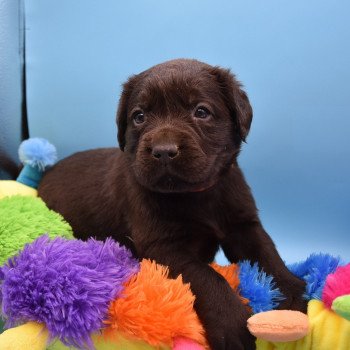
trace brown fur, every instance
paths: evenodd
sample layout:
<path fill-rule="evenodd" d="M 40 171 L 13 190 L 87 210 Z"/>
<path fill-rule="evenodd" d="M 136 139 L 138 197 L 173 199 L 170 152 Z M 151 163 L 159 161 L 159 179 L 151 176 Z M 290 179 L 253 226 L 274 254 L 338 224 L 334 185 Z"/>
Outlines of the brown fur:
<path fill-rule="evenodd" d="M 230 71 L 192 60 L 174 60 L 156 66 L 130 78 L 124 87 L 118 110 L 118 138 L 121 150 L 115 148 L 95 150 L 78 153 L 58 163 L 44 178 L 38 192 L 49 206 L 62 214 L 71 224 L 77 237 L 82 238 L 93 236 L 102 239 L 109 235 L 129 247 L 141 258 L 151 258 L 162 264 L 168 265 L 173 276 L 181 273 L 185 281 L 190 283 L 196 298 L 195 308 L 206 330 L 212 349 L 255 349 L 254 340 L 246 328 L 246 320 L 249 314 L 223 278 L 208 266 L 221 246 L 231 263 L 245 258 L 259 263 L 266 272 L 274 275 L 278 285 L 287 298 L 281 307 L 304 310 L 305 305 L 302 299 L 304 284 L 288 271 L 278 254 L 272 241 L 261 225 L 251 192 L 237 163 L 241 144 L 248 134 L 252 118 L 252 110 L 247 97 Z M 210 113 L 204 118 L 198 118 L 198 106 L 202 106 Z M 143 112 L 141 123 L 137 124 L 133 118 Z"/>

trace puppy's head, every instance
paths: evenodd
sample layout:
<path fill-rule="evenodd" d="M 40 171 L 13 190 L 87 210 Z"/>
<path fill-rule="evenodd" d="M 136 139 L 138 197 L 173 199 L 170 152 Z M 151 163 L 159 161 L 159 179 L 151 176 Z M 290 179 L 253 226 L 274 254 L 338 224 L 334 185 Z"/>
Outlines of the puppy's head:
<path fill-rule="evenodd" d="M 221 175 L 229 168 L 239 151 L 241 143 L 248 134 L 252 118 L 252 111 L 248 98 L 235 78 L 228 70 L 211 66 L 195 60 L 180 59 L 163 63 L 132 77 L 124 84 L 117 115 L 119 145 L 130 161 L 133 173 L 140 184 L 151 190 L 161 192 L 193 192 L 205 190 L 219 181 Z"/>

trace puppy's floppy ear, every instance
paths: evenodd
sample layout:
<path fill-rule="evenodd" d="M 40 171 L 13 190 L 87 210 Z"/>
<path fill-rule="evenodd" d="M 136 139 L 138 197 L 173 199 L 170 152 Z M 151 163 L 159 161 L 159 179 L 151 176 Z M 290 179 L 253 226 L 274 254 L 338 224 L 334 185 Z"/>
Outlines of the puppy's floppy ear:
<path fill-rule="evenodd" d="M 127 128 L 127 120 L 129 100 L 133 90 L 138 80 L 138 76 L 134 75 L 129 78 L 126 83 L 123 84 L 123 88 L 121 96 L 119 102 L 117 113 L 118 138 L 119 146 L 122 151 L 124 151 L 126 143 L 125 135 Z"/>
<path fill-rule="evenodd" d="M 242 141 L 245 141 L 250 129 L 251 124 L 253 115 L 253 111 L 246 93 L 241 89 L 242 85 L 236 80 L 235 76 L 231 73 L 229 69 L 223 69 L 219 67 L 215 67 L 211 69 L 211 73 L 215 76 L 219 85 L 224 99 L 229 109 L 239 135 Z"/>

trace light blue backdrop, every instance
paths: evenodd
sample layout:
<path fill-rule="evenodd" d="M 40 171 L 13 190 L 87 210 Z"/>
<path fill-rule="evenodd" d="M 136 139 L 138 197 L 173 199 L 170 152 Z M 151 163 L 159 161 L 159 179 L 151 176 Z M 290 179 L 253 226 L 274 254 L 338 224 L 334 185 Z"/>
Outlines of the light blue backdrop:
<path fill-rule="evenodd" d="M 255 195 L 264 225 L 274 239 L 284 259 L 291 261 L 305 258 L 311 252 L 323 251 L 341 255 L 346 259 L 350 259 L 350 146 L 350 105 L 350 52 L 349 1 L 296 0 L 292 2 L 278 0 L 264 1 L 154 0 L 126 1 L 104 0 L 26 0 L 26 27 L 29 129 L 31 136 L 43 136 L 55 143 L 61 157 L 78 150 L 116 144 L 115 112 L 122 82 L 131 74 L 139 72 L 159 62 L 178 57 L 190 57 L 231 68 L 245 85 L 254 109 L 254 118 L 251 133 L 240 158 L 240 162 Z"/>

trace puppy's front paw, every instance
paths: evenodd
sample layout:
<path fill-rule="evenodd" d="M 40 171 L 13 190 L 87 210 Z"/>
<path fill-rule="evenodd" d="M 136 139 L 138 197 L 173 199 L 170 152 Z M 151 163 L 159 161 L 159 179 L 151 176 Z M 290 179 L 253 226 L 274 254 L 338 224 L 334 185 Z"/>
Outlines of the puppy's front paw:
<path fill-rule="evenodd" d="M 209 343 L 212 350 L 256 350 L 255 339 L 247 330 L 239 332 L 233 329 L 228 329 L 224 331 L 215 330 L 210 331 L 210 335 L 208 338 Z"/>
<path fill-rule="evenodd" d="M 306 283 L 302 280 L 294 276 L 293 276 L 286 281 L 278 283 L 278 286 L 283 294 L 285 298 L 279 305 L 278 309 L 292 310 L 299 311 L 306 313 L 307 311 L 307 302 L 302 295 L 305 293 Z"/>
<path fill-rule="evenodd" d="M 217 322 L 212 325 L 206 327 L 208 341 L 212 350 L 256 350 L 255 337 L 248 331 L 247 324 L 247 319 L 248 313 L 243 313 L 245 314 L 238 318 L 236 313 L 234 316 L 230 315 L 229 319 L 223 320 L 217 320 Z"/>

